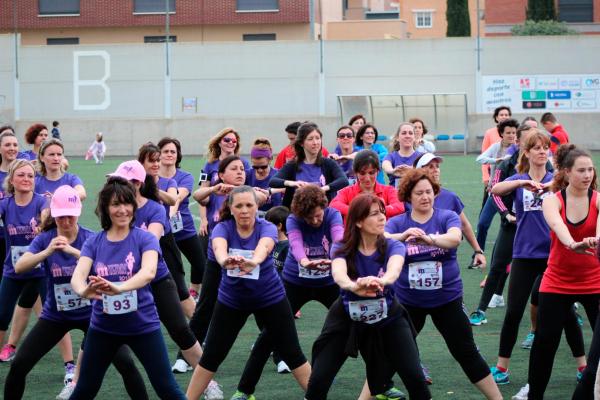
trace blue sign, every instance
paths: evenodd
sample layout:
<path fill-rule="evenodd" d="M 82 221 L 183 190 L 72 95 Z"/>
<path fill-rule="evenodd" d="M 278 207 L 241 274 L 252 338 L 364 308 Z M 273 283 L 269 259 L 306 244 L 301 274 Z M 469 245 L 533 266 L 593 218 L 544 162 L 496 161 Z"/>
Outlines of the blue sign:
<path fill-rule="evenodd" d="M 564 91 L 548 91 L 547 94 L 548 99 L 570 99 L 571 97 L 571 92 L 566 90 L 562 90 Z"/>

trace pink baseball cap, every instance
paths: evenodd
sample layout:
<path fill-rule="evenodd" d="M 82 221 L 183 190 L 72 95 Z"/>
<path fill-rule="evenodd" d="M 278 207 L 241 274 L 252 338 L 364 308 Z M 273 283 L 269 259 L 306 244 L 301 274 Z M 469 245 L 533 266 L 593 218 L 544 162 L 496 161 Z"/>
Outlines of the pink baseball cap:
<path fill-rule="evenodd" d="M 120 164 L 115 172 L 107 175 L 108 176 L 114 176 L 123 178 L 129 181 L 136 180 L 140 182 L 144 182 L 146 177 L 146 172 L 143 166 L 139 161 L 135 160 L 130 160 L 124 162 Z"/>
<path fill-rule="evenodd" d="M 80 217 L 82 206 L 79 194 L 75 189 L 67 185 L 63 185 L 56 189 L 56 190 L 52 196 L 50 203 L 51 217 L 74 216 Z"/>

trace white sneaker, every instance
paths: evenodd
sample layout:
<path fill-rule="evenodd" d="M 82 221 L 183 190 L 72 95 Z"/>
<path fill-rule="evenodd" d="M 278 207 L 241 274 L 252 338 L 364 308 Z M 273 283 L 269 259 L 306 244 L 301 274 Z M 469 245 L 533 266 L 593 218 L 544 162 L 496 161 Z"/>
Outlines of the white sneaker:
<path fill-rule="evenodd" d="M 498 296 L 495 294 L 494 294 L 491 299 L 488 305 L 488 308 L 496 308 L 498 300 L 496 299 L 500 296 Z"/>
<path fill-rule="evenodd" d="M 205 400 L 224 400 L 224 395 L 222 390 L 220 386 L 216 381 L 212 380 L 211 380 L 208 385 L 205 391 L 204 392 Z"/>
<path fill-rule="evenodd" d="M 68 400 L 71 396 L 75 388 L 75 384 L 71 381 L 65 385 L 61 391 L 56 397 L 57 400 Z"/>
<path fill-rule="evenodd" d="M 172 372 L 176 374 L 180 374 L 185 373 L 192 370 L 193 369 L 185 360 L 181 359 L 177 359 L 175 363 L 173 364 L 172 368 Z"/>
<path fill-rule="evenodd" d="M 277 365 L 277 371 L 280 375 L 281 374 L 291 373 L 291 371 L 287 364 L 283 361 L 280 361 Z"/>
<path fill-rule="evenodd" d="M 497 295 L 496 302 L 496 307 L 505 307 L 505 303 L 504 299 L 502 295 L 498 296 Z"/>
<path fill-rule="evenodd" d="M 520 389 L 518 393 L 510 398 L 513 400 L 528 400 L 529 386 L 529 384 L 526 384 L 525 386 Z"/>

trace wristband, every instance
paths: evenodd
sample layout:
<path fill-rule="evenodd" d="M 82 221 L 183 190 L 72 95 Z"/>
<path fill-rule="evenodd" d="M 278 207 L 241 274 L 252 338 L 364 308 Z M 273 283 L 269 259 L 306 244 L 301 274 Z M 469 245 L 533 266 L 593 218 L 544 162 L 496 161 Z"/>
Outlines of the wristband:
<path fill-rule="evenodd" d="M 484 255 L 484 252 L 481 250 L 477 250 L 473 252 L 475 253 L 473 254 L 477 254 Z"/>

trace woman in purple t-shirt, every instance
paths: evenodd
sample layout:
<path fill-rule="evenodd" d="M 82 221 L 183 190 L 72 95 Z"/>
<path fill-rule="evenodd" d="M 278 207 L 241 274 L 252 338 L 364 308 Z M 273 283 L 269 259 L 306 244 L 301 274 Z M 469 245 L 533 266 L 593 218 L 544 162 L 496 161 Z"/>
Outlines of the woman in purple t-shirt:
<path fill-rule="evenodd" d="M 290 247 L 283 269 L 282 278 L 287 298 L 295 315 L 305 304 L 312 300 L 319 302 L 328 309 L 339 296 L 339 289 L 331 276 L 331 267 L 330 250 L 334 243 L 341 240 L 344 228 L 341 214 L 335 209 L 327 207 L 327 197 L 316 185 L 308 185 L 296 190 L 291 207 L 292 214 L 288 218 L 286 224 Z M 254 392 L 265 364 L 273 350 L 272 339 L 264 328 L 254 345 L 250 356 L 238 385 L 238 393 L 245 393 L 248 397 Z M 280 358 L 278 354 L 274 353 L 274 359 L 278 359 L 278 370 L 288 368 Z"/>
<path fill-rule="evenodd" d="M 134 216 L 137 206 L 134 187 L 128 182 L 120 178 L 110 178 L 99 193 L 97 211 L 103 230 L 89 238 L 84 244 L 71 281 L 74 291 L 81 297 L 93 300 L 91 320 L 86 339 L 85 350 L 81 365 L 81 374 L 71 398 L 73 400 L 94 398 L 99 390 L 106 371 L 117 350 L 123 345 L 128 345 L 142 363 L 155 390 L 161 399 L 186 399 L 170 370 L 167 351 L 160 329 L 160 323 L 150 285 L 155 276 L 158 262 L 161 257 L 158 240 L 150 233 L 134 227 Z"/>
<path fill-rule="evenodd" d="M 422 154 L 414 149 L 415 137 L 414 127 L 412 123 L 405 122 L 400 124 L 397 131 L 392 140 L 393 151 L 386 155 L 382 163 L 382 168 L 389 178 L 389 185 L 397 187 L 403 174 L 409 169 L 413 168 L 413 164 L 416 158 Z"/>
<path fill-rule="evenodd" d="M 342 242 L 335 243 L 332 249 L 332 276 L 341 290 L 341 296 L 330 308 L 320 335 L 313 345 L 313 368 L 305 398 L 309 400 L 325 399 L 335 376 L 348 356 L 357 357 L 359 350 L 365 362 L 370 392 L 376 394 L 385 394 L 389 378 L 383 375 L 387 370 L 383 366 L 388 365 L 399 374 L 407 389 L 411 399 L 431 399 L 420 368 L 418 351 L 407 313 L 394 298 L 392 284 L 398 278 L 404 262 L 405 250 L 404 244 L 384 237 L 385 207 L 381 199 L 371 194 L 361 194 L 351 202 Z"/>
<path fill-rule="evenodd" d="M 78 220 L 82 208 L 78 192 L 68 185 L 63 185 L 55 191 L 50 202 L 51 217 L 46 218 L 42 224 L 40 233 L 14 266 L 16 274 L 26 273 L 41 266 L 46 276 L 46 290 L 47 294 L 40 317 L 23 342 L 11 364 L 4 387 L 4 399 L 21 399 L 25 390 L 26 377 L 40 359 L 52 349 L 64 335 L 74 329 L 80 329 L 84 334 L 78 359 L 82 359 L 85 336 L 89 326 L 91 311 L 90 301 L 75 294 L 70 284 L 71 277 L 80 254 L 80 250 L 87 238 L 93 236 L 93 232 L 79 225 Z M 126 347 L 121 347 L 115 356 L 113 363 L 122 376 L 127 391 L 133 399 L 148 399 L 143 380 Z M 60 398 L 68 398 L 74 389 L 79 374 L 76 374 L 61 393 Z"/>
<path fill-rule="evenodd" d="M 302 388 L 306 389 L 310 372 L 310 366 L 301 350 L 291 309 L 285 295 L 284 289 L 273 264 L 272 251 L 277 240 L 277 228 L 270 222 L 257 218 L 258 203 L 254 189 L 248 186 L 241 186 L 232 190 L 222 211 L 221 221 L 215 228 L 211 235 L 211 248 L 208 255 L 210 264 L 215 264 L 221 268 L 222 276 L 217 302 L 206 339 L 206 349 L 194 373 L 187 390 L 188 399 L 198 400 L 228 353 L 249 316 L 253 314 L 257 320 L 271 335 L 275 348 L 289 367 Z"/>
<path fill-rule="evenodd" d="M 52 138 L 43 142 L 38 153 L 38 162 L 39 172 L 36 178 L 36 193 L 44 195 L 48 197 L 60 186 L 64 185 L 68 185 L 76 189 L 82 201 L 86 199 L 86 191 L 80 178 L 76 175 L 64 172 L 63 161 L 64 148 L 62 142 L 57 139 Z"/>
<path fill-rule="evenodd" d="M 460 217 L 453 211 L 434 207 L 435 196 L 439 193 L 440 187 L 435 178 L 423 169 L 413 169 L 405 173 L 399 187 L 398 194 L 400 199 L 411 204 L 411 211 L 388 220 L 385 230 L 390 238 L 404 242 L 407 248 L 406 265 L 393 287 L 400 304 L 405 305 L 417 332 L 421 331 L 429 314 L 445 341 L 451 353 L 458 362 L 469 379 L 486 398 L 498 400 L 502 397 L 486 363 L 475 344 L 469 320 L 463 309 L 463 289 L 456 252 L 462 237 Z"/>

